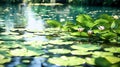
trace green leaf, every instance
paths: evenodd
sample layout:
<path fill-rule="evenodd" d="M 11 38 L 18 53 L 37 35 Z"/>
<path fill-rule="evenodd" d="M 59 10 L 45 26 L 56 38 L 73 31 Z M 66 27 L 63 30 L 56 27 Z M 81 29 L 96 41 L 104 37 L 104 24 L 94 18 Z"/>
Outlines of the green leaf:
<path fill-rule="evenodd" d="M 115 19 L 111 16 L 107 14 L 101 14 L 99 17 L 99 18 L 104 19 L 110 22 L 113 22 L 114 20 Z"/>
<path fill-rule="evenodd" d="M 70 50 L 64 49 L 51 49 L 47 51 L 54 53 L 55 54 L 63 54 L 70 53 Z"/>
<path fill-rule="evenodd" d="M 62 26 L 61 23 L 55 20 L 47 20 L 46 23 L 51 27 L 61 27 Z"/>
<path fill-rule="evenodd" d="M 114 29 L 118 28 L 118 24 L 115 22 L 114 21 L 111 25 L 111 28 Z"/>
<path fill-rule="evenodd" d="M 105 58 L 112 64 L 114 64 L 120 62 L 120 58 L 112 56 L 106 56 Z"/>
<path fill-rule="evenodd" d="M 88 34 L 85 32 L 81 32 L 81 36 L 88 37 Z"/>
<path fill-rule="evenodd" d="M 111 23 L 110 25 L 109 22 L 109 21 L 105 19 L 98 19 L 94 21 L 95 24 L 94 25 L 98 26 L 96 27 L 100 26 L 104 26 L 106 28 L 104 29 L 109 28 L 110 28 Z"/>
<path fill-rule="evenodd" d="M 115 52 L 116 53 L 120 53 L 120 47 L 112 47 L 110 48 L 105 48 L 106 51 Z"/>
<path fill-rule="evenodd" d="M 80 36 L 81 33 L 79 32 L 71 32 L 70 34 L 73 36 Z"/>
<path fill-rule="evenodd" d="M 102 57 L 99 57 L 95 59 L 95 64 L 99 67 L 110 67 L 111 65 L 111 63 L 109 61 Z"/>
<path fill-rule="evenodd" d="M 84 27 L 85 26 L 91 28 L 95 25 L 94 24 L 93 20 L 90 16 L 85 14 L 80 14 L 82 15 L 78 15 L 76 20 L 77 22 L 77 24 L 82 25 Z"/>
<path fill-rule="evenodd" d="M 101 38 L 104 39 L 110 39 L 118 37 L 117 36 L 117 34 L 111 32 L 107 32 L 102 34 L 101 33 Z"/>
<path fill-rule="evenodd" d="M 65 66 L 73 66 L 82 64 L 86 61 L 84 59 L 73 56 L 71 57 L 64 56 L 60 56 L 62 57 L 57 58 L 59 57 L 55 57 L 48 59 L 48 63 L 49 62 L 53 64 Z"/>

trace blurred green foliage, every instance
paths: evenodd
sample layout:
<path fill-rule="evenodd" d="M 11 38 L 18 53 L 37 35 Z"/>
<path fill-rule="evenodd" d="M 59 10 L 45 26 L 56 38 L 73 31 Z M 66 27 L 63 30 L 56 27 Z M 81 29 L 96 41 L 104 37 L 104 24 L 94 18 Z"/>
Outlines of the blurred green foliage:
<path fill-rule="evenodd" d="M 90 16 L 86 14 L 81 14 L 77 16 L 76 19 L 76 23 L 70 22 L 69 21 L 63 22 L 59 22 L 52 20 L 47 21 L 47 24 L 52 27 L 56 27 L 60 28 L 61 31 L 69 32 L 71 35 L 75 36 L 84 37 L 96 39 L 96 38 L 105 42 L 116 42 L 118 41 L 118 37 L 120 34 L 120 29 L 119 31 L 120 27 L 117 25 L 120 25 L 120 18 L 119 20 L 118 16 L 111 16 L 107 14 L 103 14 L 99 16 L 97 17 L 99 18 L 94 19 Z"/>

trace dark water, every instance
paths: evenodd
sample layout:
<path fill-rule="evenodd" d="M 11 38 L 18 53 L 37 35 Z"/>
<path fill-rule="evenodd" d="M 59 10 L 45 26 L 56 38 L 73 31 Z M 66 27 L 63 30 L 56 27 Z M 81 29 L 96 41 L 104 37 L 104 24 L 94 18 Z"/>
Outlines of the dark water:
<path fill-rule="evenodd" d="M 42 5 L 36 6 L 20 5 L 0 5 L 0 28 L 2 28 L 6 30 L 3 32 L 7 32 L 7 33 L 11 32 L 10 30 L 17 28 L 24 28 L 28 30 L 40 30 L 40 31 L 45 29 L 45 25 L 44 27 L 45 22 L 47 19 L 51 19 L 56 20 L 61 22 L 66 21 L 70 21 L 75 22 L 76 16 L 80 14 L 84 14 L 82 13 L 88 14 L 95 18 L 97 16 L 101 14 L 106 13 L 110 15 L 118 15 L 120 18 L 120 8 L 112 7 L 103 7 L 89 6 L 91 7 L 85 6 L 73 6 L 69 5 L 55 6 L 40 6 Z M 5 63 L 5 67 L 15 67 L 17 65 L 21 64 L 25 67 L 61 67 L 63 66 L 58 66 L 50 64 L 44 61 L 48 60 L 46 58 L 38 57 L 30 57 L 26 58 L 30 60 L 31 61 L 27 64 L 20 62 L 27 57 L 21 57 L 17 56 L 19 57 L 12 57 L 12 58 L 11 62 L 10 62 L 6 64 Z M 44 36 L 38 36 L 36 35 L 35 37 L 31 38 L 24 38 L 25 41 L 38 41 L 40 40 L 47 41 L 46 37 Z M 21 35 L 29 35 L 34 34 L 29 32 L 23 32 L 25 33 Z M 26 65 L 28 66 L 24 66 L 24 65 Z M 2 31 L 1 29 L 0 31 Z"/>

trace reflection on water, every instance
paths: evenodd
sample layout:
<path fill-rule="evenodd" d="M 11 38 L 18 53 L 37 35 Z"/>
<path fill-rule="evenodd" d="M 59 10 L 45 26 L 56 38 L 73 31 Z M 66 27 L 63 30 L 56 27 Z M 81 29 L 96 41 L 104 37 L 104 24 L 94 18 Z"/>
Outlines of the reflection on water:
<path fill-rule="evenodd" d="M 28 7 L 25 11 L 25 16 L 27 20 L 28 23 L 27 24 L 26 29 L 29 30 L 35 30 L 39 31 L 44 30 L 45 26 L 44 28 L 44 22 L 39 15 L 36 19 L 35 14 L 36 13 L 32 12 L 31 7 Z"/>
<path fill-rule="evenodd" d="M 41 18 L 41 16 L 36 17 L 34 12 L 32 10 L 30 6 L 28 6 L 24 12 L 26 13 L 24 13 L 27 20 L 27 24 L 25 28 L 27 29 L 25 30 L 32 31 L 39 31 L 37 32 L 42 31 L 45 29 L 44 22 Z M 27 38 L 23 38 L 27 41 L 46 41 L 47 40 L 45 36 L 40 36 L 36 35 L 35 36 L 28 38 L 30 37 Z M 34 33 L 27 32 L 26 31 L 24 35 L 34 35 Z"/>
<path fill-rule="evenodd" d="M 14 27 L 13 21 L 9 19 L 5 20 L 5 28 L 6 32 L 5 30 L 6 33 L 10 33 L 10 29 L 11 31 Z"/>
<path fill-rule="evenodd" d="M 11 62 L 5 66 L 8 67 L 14 67 L 22 62 L 19 61 L 21 61 L 21 57 L 13 57 Z"/>

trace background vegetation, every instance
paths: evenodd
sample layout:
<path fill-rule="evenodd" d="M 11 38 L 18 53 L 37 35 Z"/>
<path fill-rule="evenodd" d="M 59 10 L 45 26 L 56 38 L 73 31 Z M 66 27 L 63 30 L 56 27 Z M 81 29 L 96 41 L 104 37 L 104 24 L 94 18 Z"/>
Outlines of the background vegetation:
<path fill-rule="evenodd" d="M 16 3 L 14 4 L 18 3 L 22 3 L 24 1 L 35 3 L 44 3 L 42 2 L 47 3 L 49 3 L 55 1 L 56 2 L 69 4 L 78 5 L 82 4 L 83 5 L 89 5 L 94 6 L 92 5 L 97 6 L 120 6 L 119 1 L 120 3 L 120 0 L 0 0 L 0 3 L 9 3 L 7 2 L 12 3 Z"/>

